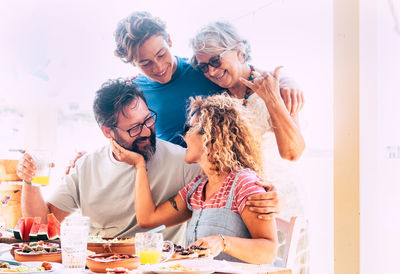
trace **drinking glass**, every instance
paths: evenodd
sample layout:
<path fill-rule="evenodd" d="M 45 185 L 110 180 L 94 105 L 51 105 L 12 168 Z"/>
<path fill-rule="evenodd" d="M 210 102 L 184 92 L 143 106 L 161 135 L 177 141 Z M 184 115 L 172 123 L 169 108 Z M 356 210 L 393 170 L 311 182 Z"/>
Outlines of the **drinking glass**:
<path fill-rule="evenodd" d="M 31 183 L 35 185 L 46 186 L 49 184 L 49 180 L 51 167 L 52 164 L 51 159 L 51 152 L 47 150 L 31 150 L 27 152 L 32 158 L 37 169 L 35 173 L 35 176 L 32 177 L 32 179 Z"/>
<path fill-rule="evenodd" d="M 75 216 L 69 216 L 65 218 L 61 225 L 61 239 L 62 259 L 62 263 L 65 269 L 70 269 L 79 270 L 84 270 L 86 261 L 87 240 L 88 240 L 90 224 L 90 218 L 85 216 L 73 215 Z"/>
<path fill-rule="evenodd" d="M 164 241 L 162 233 L 136 233 L 135 238 L 135 249 L 136 253 L 140 258 L 140 264 L 153 264 L 163 262 L 169 259 L 173 255 L 174 251 L 174 244 L 170 241 Z M 169 252 L 163 252 L 164 245 L 169 245 Z"/>

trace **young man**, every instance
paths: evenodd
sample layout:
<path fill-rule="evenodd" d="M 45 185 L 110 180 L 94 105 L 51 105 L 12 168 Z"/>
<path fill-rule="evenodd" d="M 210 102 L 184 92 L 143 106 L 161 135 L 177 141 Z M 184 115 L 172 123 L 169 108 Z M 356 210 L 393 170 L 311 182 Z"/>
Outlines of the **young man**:
<path fill-rule="evenodd" d="M 158 113 L 159 119 L 156 126 L 157 130 L 157 137 L 184 146 L 186 146 L 181 136 L 184 123 L 186 119 L 186 109 L 189 96 L 206 96 L 222 92 L 222 88 L 208 80 L 202 73 L 194 69 L 190 64 L 188 59 L 175 56 L 171 54 L 172 41 L 166 30 L 166 25 L 159 18 L 153 17 L 149 12 L 135 12 L 120 21 L 115 32 L 116 49 L 115 54 L 125 62 L 138 67 L 143 74 L 133 80 L 143 91 L 149 106 Z M 294 116 L 301 108 L 303 103 L 302 98 L 302 92 L 294 88 L 290 88 L 291 83 L 287 78 L 280 81 L 281 94 L 290 113 Z"/>
<path fill-rule="evenodd" d="M 143 231 L 138 225 L 136 219 L 134 193 L 136 168 L 119 160 L 119 151 L 113 151 L 110 144 L 99 149 L 95 152 L 86 154 L 77 161 L 75 167 L 65 176 L 63 181 L 50 199 L 46 203 L 41 195 L 40 187 L 31 185 L 31 181 L 36 169 L 31 157 L 26 153 L 17 168 L 17 175 L 26 182 L 23 187 L 22 194 L 22 210 L 24 216 L 40 216 L 43 220 L 47 220 L 47 214 L 51 212 L 61 221 L 73 212 L 80 210 L 84 216 L 89 216 L 91 225 L 90 235 L 99 235 L 106 238 L 121 237 L 133 237 L 136 232 Z M 147 107 L 146 99 L 135 83 L 118 80 L 114 80 L 106 83 L 97 91 L 93 108 L 96 120 L 104 136 L 110 140 L 114 140 L 125 149 L 139 153 L 146 159 L 149 180 L 154 201 L 159 204 L 176 195 L 176 193 L 198 175 L 201 171 L 198 165 L 189 165 L 184 162 L 185 149 L 169 142 L 156 138 L 155 124 L 158 117 L 156 113 Z M 166 229 L 163 233 L 165 238 L 179 244 L 183 244 L 185 233 L 185 225 Z M 276 207 L 268 208 L 261 208 L 256 204 L 258 212 L 277 212 Z M 269 202 L 277 204 L 276 196 Z"/>

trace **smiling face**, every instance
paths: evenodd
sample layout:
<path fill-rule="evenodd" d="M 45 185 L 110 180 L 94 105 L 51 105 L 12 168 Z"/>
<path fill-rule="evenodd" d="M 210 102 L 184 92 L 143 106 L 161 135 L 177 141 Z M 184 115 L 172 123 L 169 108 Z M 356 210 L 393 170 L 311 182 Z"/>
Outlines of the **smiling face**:
<path fill-rule="evenodd" d="M 160 35 L 153 35 L 148 39 L 138 48 L 136 57 L 134 63 L 134 65 L 138 66 L 142 72 L 144 74 L 152 80 L 156 82 L 163 83 L 168 83 L 176 69 L 177 65 L 176 59 L 171 55 L 170 48 L 172 44 L 168 35 L 168 42 Z"/>
<path fill-rule="evenodd" d="M 149 118 L 151 114 L 147 106 L 142 99 L 134 100 L 124 108 L 124 113 L 119 113 L 118 118 L 118 123 L 111 133 L 110 133 L 117 143 L 126 149 L 132 151 L 136 152 L 142 155 L 147 162 L 154 153 L 156 148 L 156 142 L 155 127 L 154 123 L 149 129 L 146 125 L 143 125 L 144 121 Z M 142 131 L 136 136 L 132 137 L 126 131 L 137 125 L 142 125 Z"/>
<path fill-rule="evenodd" d="M 221 56 L 221 64 L 217 69 L 209 65 L 208 68 L 208 72 L 204 74 L 207 78 L 221 87 L 229 89 L 240 83 L 239 80 L 243 73 L 243 69 L 247 66 L 243 60 L 241 52 L 236 50 L 229 50 Z M 198 63 L 208 63 L 210 59 L 223 52 L 222 49 L 214 54 L 202 53 L 197 53 L 196 56 Z"/>
<path fill-rule="evenodd" d="M 184 138 L 187 145 L 187 148 L 185 156 L 185 162 L 190 164 L 193 163 L 199 163 L 206 158 L 205 156 L 203 144 L 203 139 L 202 130 L 194 127 L 193 126 L 195 122 L 195 119 L 196 118 L 192 117 L 186 126 L 189 126 L 188 130 L 185 135 Z"/>

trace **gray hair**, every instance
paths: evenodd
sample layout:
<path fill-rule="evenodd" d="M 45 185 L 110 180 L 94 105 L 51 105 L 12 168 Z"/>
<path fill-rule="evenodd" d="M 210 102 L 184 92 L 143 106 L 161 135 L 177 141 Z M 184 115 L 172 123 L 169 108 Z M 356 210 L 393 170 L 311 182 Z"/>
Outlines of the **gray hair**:
<path fill-rule="evenodd" d="M 192 65 L 196 68 L 197 62 L 195 55 L 199 53 L 209 54 L 213 54 L 221 50 L 230 50 L 235 49 L 241 51 L 243 55 L 245 61 L 250 61 L 250 46 L 246 40 L 239 36 L 236 29 L 231 23 L 222 21 L 217 21 L 208 24 L 202 27 L 190 41 L 191 46 L 193 50 L 193 56 L 191 60 Z"/>

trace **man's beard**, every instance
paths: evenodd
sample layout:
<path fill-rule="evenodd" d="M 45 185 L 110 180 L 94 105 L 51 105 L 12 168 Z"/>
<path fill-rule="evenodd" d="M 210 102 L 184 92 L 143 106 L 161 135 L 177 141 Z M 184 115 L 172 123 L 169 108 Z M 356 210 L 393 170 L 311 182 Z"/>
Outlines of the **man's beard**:
<path fill-rule="evenodd" d="M 123 139 L 118 133 L 117 131 L 114 131 L 115 135 L 115 139 L 117 143 L 125 149 L 131 151 L 135 152 L 143 156 L 145 161 L 147 162 L 151 159 L 154 154 L 156 150 L 156 138 L 155 131 L 151 129 L 150 128 L 151 134 L 151 135 L 147 137 L 140 137 L 138 138 L 131 144 L 126 143 Z M 141 148 L 139 147 L 138 143 L 142 142 L 148 140 L 149 140 L 149 144 Z"/>

